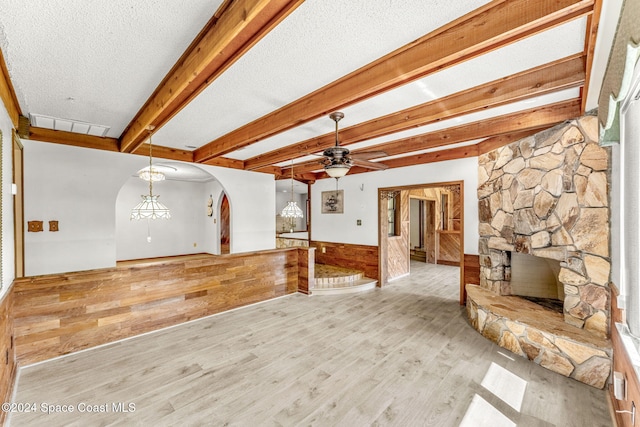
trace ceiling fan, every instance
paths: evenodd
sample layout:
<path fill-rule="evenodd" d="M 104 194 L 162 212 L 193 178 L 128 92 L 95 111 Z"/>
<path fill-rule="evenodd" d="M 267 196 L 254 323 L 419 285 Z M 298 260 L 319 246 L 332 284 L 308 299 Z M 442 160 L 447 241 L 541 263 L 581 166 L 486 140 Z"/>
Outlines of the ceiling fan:
<path fill-rule="evenodd" d="M 382 157 L 388 155 L 383 151 L 374 151 L 354 153 L 350 153 L 350 150 L 339 145 L 338 132 L 338 123 L 345 115 L 341 112 L 332 112 L 329 116 L 335 123 L 335 145 L 322 151 L 324 158 L 322 161 L 326 173 L 330 176 L 337 179 L 346 175 L 352 166 L 358 166 L 370 169 L 381 170 L 389 168 L 381 163 L 372 162 L 367 159 Z"/>

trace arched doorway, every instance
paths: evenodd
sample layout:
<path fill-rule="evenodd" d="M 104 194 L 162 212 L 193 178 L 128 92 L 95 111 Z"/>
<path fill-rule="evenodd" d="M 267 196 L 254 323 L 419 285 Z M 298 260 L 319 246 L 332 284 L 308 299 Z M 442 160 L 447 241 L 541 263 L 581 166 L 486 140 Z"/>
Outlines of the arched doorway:
<path fill-rule="evenodd" d="M 153 165 L 165 175 L 165 179 L 153 184 L 153 195 L 159 195 L 159 200 L 171 210 L 171 219 L 143 220 L 130 220 L 131 208 L 137 204 L 143 194 L 148 194 L 148 183 L 133 174 L 121 187 L 116 198 L 115 211 L 115 220 L 116 260 L 121 261 L 202 253 L 220 254 L 220 207 L 224 192 L 222 185 L 210 172 L 190 164 L 158 161 Z M 231 240 L 229 228 L 226 232 L 227 240 Z M 230 206 L 229 199 L 225 205 Z M 151 240 L 146 239 L 150 234 Z"/>

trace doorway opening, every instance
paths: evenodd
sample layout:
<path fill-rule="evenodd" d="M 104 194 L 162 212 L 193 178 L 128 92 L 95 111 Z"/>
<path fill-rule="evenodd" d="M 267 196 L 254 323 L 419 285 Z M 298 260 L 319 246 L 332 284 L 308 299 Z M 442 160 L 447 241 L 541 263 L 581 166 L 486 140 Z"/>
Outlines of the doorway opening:
<path fill-rule="evenodd" d="M 419 261 L 432 264 L 436 264 L 436 254 L 437 250 L 436 239 L 436 201 L 410 196 L 410 256 L 411 260 Z"/>
<path fill-rule="evenodd" d="M 230 254 L 230 210 L 229 201 L 226 193 L 223 193 L 222 198 L 220 204 L 219 212 L 220 234 L 220 254 Z"/>
<path fill-rule="evenodd" d="M 116 262 L 124 261 L 206 253 L 219 256 L 221 235 L 220 228 L 220 207 L 225 190 L 221 183 L 209 172 L 191 164 L 175 162 L 159 162 L 153 165 L 165 175 L 165 179 L 153 185 L 154 194 L 160 194 L 160 199 L 171 211 L 171 219 L 144 220 L 140 221 L 130 219 L 131 208 L 139 202 L 140 195 L 148 192 L 148 183 L 133 174 L 124 182 L 116 197 L 115 208 Z M 229 208 L 233 202 L 227 194 L 226 208 L 226 222 L 229 226 L 225 231 L 226 242 L 229 249 L 232 238 L 231 227 L 231 212 Z"/>
<path fill-rule="evenodd" d="M 427 263 L 455 266 L 460 267 L 460 300 L 464 302 L 464 220 L 463 216 L 464 208 L 463 181 L 456 181 L 385 188 L 378 189 L 379 221 L 379 285 L 383 286 L 389 282 L 410 274 L 410 263 L 412 259 Z"/>

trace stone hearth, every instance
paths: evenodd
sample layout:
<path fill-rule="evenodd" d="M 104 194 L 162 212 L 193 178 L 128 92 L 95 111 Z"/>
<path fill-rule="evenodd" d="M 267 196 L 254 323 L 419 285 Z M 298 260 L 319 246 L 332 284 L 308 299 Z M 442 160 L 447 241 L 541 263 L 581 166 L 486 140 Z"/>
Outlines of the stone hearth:
<path fill-rule="evenodd" d="M 610 371 L 611 353 L 608 343 L 610 316 L 609 206 L 608 202 L 609 150 L 598 145 L 597 120 L 596 116 L 585 116 L 479 156 L 479 223 L 480 286 L 468 286 L 467 310 L 472 325 L 486 337 L 499 345 L 554 371 L 600 388 L 604 386 Z M 555 267 L 563 309 L 561 314 L 515 296 L 511 282 L 512 254 L 523 254 L 559 261 L 559 268 Z"/>
<path fill-rule="evenodd" d="M 578 329 L 564 322 L 561 314 L 521 298 L 512 296 L 501 296 L 475 285 L 467 285 L 467 313 L 472 325 L 485 337 L 519 356 L 525 357 L 546 368 L 560 374 L 601 389 L 605 386 L 610 373 L 612 351 L 610 341 L 593 335 L 583 329 Z"/>

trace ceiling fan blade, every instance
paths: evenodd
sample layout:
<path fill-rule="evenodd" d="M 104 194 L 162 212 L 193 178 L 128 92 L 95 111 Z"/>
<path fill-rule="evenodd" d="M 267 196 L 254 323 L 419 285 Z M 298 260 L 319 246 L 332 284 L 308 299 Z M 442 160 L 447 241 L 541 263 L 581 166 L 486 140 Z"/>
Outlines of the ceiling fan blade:
<path fill-rule="evenodd" d="M 353 159 L 357 159 L 366 160 L 381 157 L 386 157 L 387 153 L 383 151 L 368 151 L 366 152 L 359 152 L 351 153 L 350 156 Z"/>
<path fill-rule="evenodd" d="M 388 166 L 382 163 L 374 162 L 370 162 L 370 161 L 352 158 L 352 164 L 356 166 L 358 166 L 369 169 L 382 170 L 384 170 L 388 168 Z"/>

